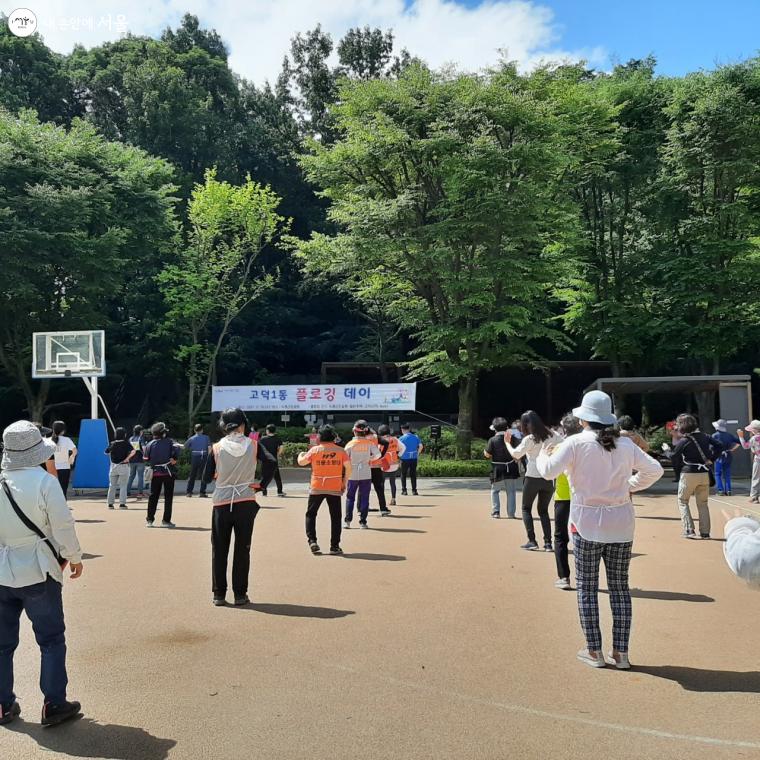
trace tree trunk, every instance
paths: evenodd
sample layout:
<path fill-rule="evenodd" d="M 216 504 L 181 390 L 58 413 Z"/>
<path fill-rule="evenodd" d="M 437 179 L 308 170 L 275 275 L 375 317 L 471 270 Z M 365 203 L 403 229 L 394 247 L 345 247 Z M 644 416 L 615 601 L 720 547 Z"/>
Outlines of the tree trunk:
<path fill-rule="evenodd" d="M 28 392 L 25 392 L 29 413 L 30 421 L 42 424 L 44 423 L 43 416 L 50 388 L 50 380 L 41 380 L 39 391 L 35 393 L 31 384 L 28 387 Z"/>
<path fill-rule="evenodd" d="M 641 406 L 641 428 L 644 429 L 651 427 L 651 417 L 648 402 L 649 402 L 648 395 L 644 394 L 642 397 Z"/>
<path fill-rule="evenodd" d="M 460 379 L 458 394 L 459 401 L 457 437 L 456 446 L 457 458 L 469 460 L 471 456 L 471 445 L 473 434 L 472 427 L 473 415 L 477 393 L 477 387 L 478 379 L 477 374 Z"/>
<path fill-rule="evenodd" d="M 696 400 L 698 421 L 701 430 L 709 435 L 712 430 L 711 422 L 715 419 L 715 411 L 716 393 L 713 391 L 702 391 L 694 394 Z"/>
<path fill-rule="evenodd" d="M 619 417 L 625 413 L 626 407 L 626 398 L 624 394 L 616 393 L 611 394 L 614 414 Z M 616 358 L 611 361 L 612 377 L 622 377 L 622 370 L 620 362 Z"/>

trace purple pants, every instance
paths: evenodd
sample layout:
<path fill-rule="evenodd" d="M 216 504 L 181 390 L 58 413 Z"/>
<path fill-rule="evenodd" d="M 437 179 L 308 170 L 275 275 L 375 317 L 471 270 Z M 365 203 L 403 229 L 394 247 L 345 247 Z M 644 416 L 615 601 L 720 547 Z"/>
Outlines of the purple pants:
<path fill-rule="evenodd" d="M 366 523 L 369 509 L 369 502 L 371 486 L 371 479 L 357 481 L 349 480 L 347 484 L 346 505 L 346 521 L 351 522 L 353 515 L 355 499 L 358 490 L 359 500 L 358 509 L 361 523 Z"/>

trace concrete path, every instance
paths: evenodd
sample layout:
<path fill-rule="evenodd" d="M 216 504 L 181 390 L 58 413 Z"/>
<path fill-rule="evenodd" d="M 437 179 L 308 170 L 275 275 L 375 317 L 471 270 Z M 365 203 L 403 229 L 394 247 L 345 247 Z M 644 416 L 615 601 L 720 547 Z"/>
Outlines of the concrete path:
<path fill-rule="evenodd" d="M 83 579 L 65 584 L 71 697 L 82 700 L 86 718 L 54 730 L 39 728 L 38 653 L 26 622 L 16 659 L 17 689 L 26 719 L 0 731 L 0 757 L 16 760 L 74 757 L 128 760 L 359 759 L 491 760 L 561 758 L 711 760 L 760 757 L 758 609 L 760 597 L 728 573 L 720 541 L 682 541 L 673 495 L 637 496 L 638 520 L 632 575 L 634 591 L 633 672 L 594 671 L 574 659 L 581 644 L 574 593 L 554 590 L 554 556 L 520 551 L 524 536 L 521 521 L 489 518 L 488 494 L 461 481 L 422 482 L 420 498 L 406 497 L 390 518 L 370 517 L 372 530 L 344 532 L 345 557 L 311 556 L 303 534 L 304 496 L 266 499 L 255 524 L 251 607 L 214 609 L 210 604 L 210 503 L 196 499 L 177 498 L 175 531 L 144 528 L 144 504 L 130 503 L 129 512 L 108 511 L 101 501 L 72 500 L 87 561 Z M 722 517 L 715 504 L 713 536 L 721 536 Z M 319 520 L 320 537 L 327 545 L 327 511 Z M 602 596 L 603 629 L 609 633 L 609 612 Z"/>

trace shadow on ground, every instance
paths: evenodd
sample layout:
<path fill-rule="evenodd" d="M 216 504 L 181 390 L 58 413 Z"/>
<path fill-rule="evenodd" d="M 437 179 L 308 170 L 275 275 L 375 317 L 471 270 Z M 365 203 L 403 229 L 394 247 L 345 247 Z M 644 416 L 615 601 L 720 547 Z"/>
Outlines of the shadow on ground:
<path fill-rule="evenodd" d="M 345 559 L 355 559 L 373 561 L 386 561 L 393 562 L 406 560 L 406 556 L 399 555 L 372 553 L 344 553 L 341 557 Z"/>
<path fill-rule="evenodd" d="M 179 531 L 202 532 L 210 532 L 211 528 L 204 527 L 186 526 L 175 526 L 171 531 Z"/>
<path fill-rule="evenodd" d="M 635 666 L 634 670 L 639 673 L 644 673 L 652 676 L 678 682 L 685 690 L 699 692 L 725 692 L 760 693 L 760 671 L 750 671 L 746 672 L 710 670 L 676 666 Z"/>
<path fill-rule="evenodd" d="M 101 519 L 79 519 L 74 522 L 80 524 L 99 524 L 107 522 Z"/>
<path fill-rule="evenodd" d="M 287 604 L 256 603 L 252 603 L 242 608 L 267 614 L 291 617 L 301 617 L 323 619 L 334 619 L 346 617 L 356 613 L 352 610 L 345 610 L 323 607 Z"/>
<path fill-rule="evenodd" d="M 701 594 L 695 594 L 657 590 L 631 589 L 631 598 L 652 599 L 667 601 L 680 601 L 702 603 L 714 602 L 715 598 Z M 608 590 L 600 590 L 600 593 L 608 594 Z"/>
<path fill-rule="evenodd" d="M 422 534 L 428 532 L 420 529 L 390 528 L 377 528 L 373 527 L 372 530 L 379 532 L 403 533 L 410 534 Z"/>
<path fill-rule="evenodd" d="M 103 555 L 92 554 L 88 553 L 83 553 L 82 555 L 82 559 L 85 560 L 91 560 L 99 558 L 101 558 Z"/>
<path fill-rule="evenodd" d="M 108 760 L 165 760 L 169 755 L 169 751 L 178 743 L 173 740 L 156 737 L 141 728 L 111 724 L 100 724 L 90 718 L 82 718 L 76 721 L 53 728 L 44 728 L 38 725 L 19 720 L 5 727 L 8 730 L 27 735 L 35 741 L 40 747 L 72 757 L 85 758 L 104 758 Z"/>

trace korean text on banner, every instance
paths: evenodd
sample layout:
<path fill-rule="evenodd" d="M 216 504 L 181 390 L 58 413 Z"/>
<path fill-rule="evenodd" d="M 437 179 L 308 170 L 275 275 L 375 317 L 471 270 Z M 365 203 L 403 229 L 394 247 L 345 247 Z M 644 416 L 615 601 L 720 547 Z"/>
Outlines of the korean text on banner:
<path fill-rule="evenodd" d="M 311 385 L 221 386 L 214 386 L 212 394 L 212 411 L 219 412 L 231 407 L 237 407 L 247 411 L 340 411 L 361 410 L 384 411 L 405 411 L 414 410 L 416 406 L 416 383 L 391 384 Z"/>

